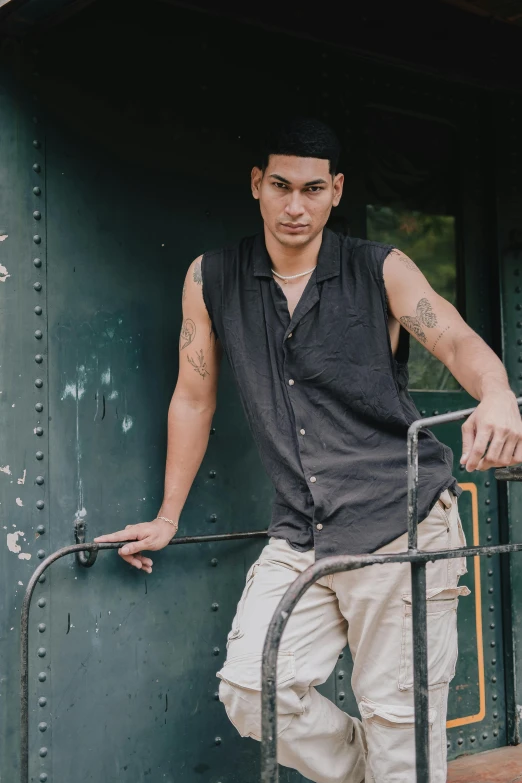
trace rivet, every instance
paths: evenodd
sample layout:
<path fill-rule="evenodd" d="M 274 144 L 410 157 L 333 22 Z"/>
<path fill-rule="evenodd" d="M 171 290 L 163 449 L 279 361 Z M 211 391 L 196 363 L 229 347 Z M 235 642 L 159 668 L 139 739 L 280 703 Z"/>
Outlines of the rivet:
<path fill-rule="evenodd" d="M 458 746 L 459 745 L 461 745 L 465 742 L 464 741 L 462 737 L 459 737 L 457 741 Z"/>
<path fill-rule="evenodd" d="M 219 746 L 220 744 L 221 746 L 222 741 L 221 737 L 217 736 L 215 738 L 215 745 Z"/>
<path fill-rule="evenodd" d="M 217 566 L 218 562 L 219 561 L 215 558 L 211 559 L 210 563 L 213 567 Z"/>
<path fill-rule="evenodd" d="M 483 740 L 488 738 L 488 734 L 489 733 L 485 732 L 482 735 Z"/>
<path fill-rule="evenodd" d="M 37 354 L 36 356 L 35 354 L 35 362 L 41 364 L 43 360 L 43 356 L 41 354 Z"/>
<path fill-rule="evenodd" d="M 209 473 L 209 477 L 211 478 L 215 478 L 216 476 L 217 475 L 215 470 L 210 470 Z"/>
<path fill-rule="evenodd" d="M 215 523 L 217 520 L 217 515 L 215 514 L 211 514 L 209 520 L 210 522 Z"/>
<path fill-rule="evenodd" d="M 495 611 L 495 607 L 494 605 L 490 605 L 489 607 L 489 611 L 491 612 Z"/>
<path fill-rule="evenodd" d="M 38 500 L 36 503 L 36 507 L 41 510 L 42 509 L 44 508 L 44 501 L 42 500 Z"/>
<path fill-rule="evenodd" d="M 48 777 L 47 773 L 43 772 L 41 774 L 40 772 L 39 779 L 40 783 L 46 783 L 48 779 Z"/>
<path fill-rule="evenodd" d="M 338 655 L 338 659 L 342 659 L 344 656 L 344 652 L 342 652 Z"/>
<path fill-rule="evenodd" d="M 40 330 L 35 330 L 34 335 L 36 339 L 42 339 L 43 335 L 43 332 Z"/>
<path fill-rule="evenodd" d="M 39 749 L 39 753 L 40 757 L 46 757 L 48 752 L 48 749 L 45 747 L 43 747 Z"/>
<path fill-rule="evenodd" d="M 491 517 L 487 517 L 486 520 L 486 521 L 488 524 L 492 522 L 492 518 Z"/>
<path fill-rule="evenodd" d="M 43 485 L 44 483 L 44 478 L 41 476 L 37 476 L 35 482 L 39 485 Z"/>
<path fill-rule="evenodd" d="M 37 149 L 40 149 L 41 147 L 41 142 L 38 140 L 33 140 L 33 147 Z"/>
<path fill-rule="evenodd" d="M 41 167 L 40 164 L 36 163 L 32 167 L 34 171 L 38 173 L 41 171 Z"/>
<path fill-rule="evenodd" d="M 343 679 L 345 675 L 344 671 L 339 671 L 338 675 L 338 679 Z"/>
<path fill-rule="evenodd" d="M 214 435 L 216 431 L 216 430 L 213 426 L 210 431 L 210 435 Z"/>
<path fill-rule="evenodd" d="M 42 283 L 38 282 L 35 282 L 33 285 L 34 290 L 39 291 L 43 290 L 42 289 Z"/>
<path fill-rule="evenodd" d="M 491 661 L 492 666 L 493 665 L 496 665 L 496 658 L 493 658 Z"/>
<path fill-rule="evenodd" d="M 494 588 L 493 587 L 489 587 L 488 589 L 488 593 L 492 594 L 494 592 Z"/>
<path fill-rule="evenodd" d="M 517 328 L 521 328 L 522 326 L 522 321 L 518 321 L 516 324 Z"/>
<path fill-rule="evenodd" d="M 33 261 L 33 265 L 38 268 L 42 266 L 42 262 L 41 258 L 35 258 Z"/>
<path fill-rule="evenodd" d="M 488 576 L 492 576 L 494 572 L 492 571 L 494 570 L 490 569 L 488 571 Z"/>
<path fill-rule="evenodd" d="M 219 693 L 217 690 L 213 695 L 214 700 L 219 701 Z"/>
<path fill-rule="evenodd" d="M 42 313 L 42 307 L 38 305 L 34 309 L 35 314 L 37 315 L 41 315 Z"/>
<path fill-rule="evenodd" d="M 44 559 L 46 554 L 45 551 L 46 550 L 38 550 L 37 555 L 38 558 L 40 559 Z"/>
<path fill-rule="evenodd" d="M 439 415 L 439 411 L 438 410 L 434 410 L 433 413 L 433 415 Z"/>
<path fill-rule="evenodd" d="M 344 692 L 340 692 L 338 695 L 338 697 L 339 701 L 343 701 L 345 697 L 345 693 Z"/>
<path fill-rule="evenodd" d="M 41 195 L 41 191 L 40 187 L 36 186 L 37 187 L 33 187 L 33 194 L 38 196 Z"/>
<path fill-rule="evenodd" d="M 40 402 L 39 402 L 35 404 L 35 410 L 38 412 L 42 412 L 43 410 L 43 404 Z"/>
<path fill-rule="evenodd" d="M 487 536 L 487 541 L 491 541 L 492 540 L 492 536 L 490 535 Z"/>
<path fill-rule="evenodd" d="M 40 707 L 41 706 L 45 706 L 47 703 L 47 698 L 42 696 L 43 697 L 40 697 L 38 701 Z"/>
<path fill-rule="evenodd" d="M 498 718 L 498 712 L 494 711 L 493 714 L 493 718 L 496 719 Z"/>
<path fill-rule="evenodd" d="M 41 242 L 41 236 L 37 235 L 34 235 L 33 238 L 33 242 L 36 244 L 40 244 Z"/>
<path fill-rule="evenodd" d="M 426 414 L 426 410 L 421 410 L 420 412 L 422 416 L 425 416 Z"/>
<path fill-rule="evenodd" d="M 495 701 L 498 699 L 498 695 L 497 694 L 493 694 L 492 696 L 492 700 Z"/>
<path fill-rule="evenodd" d="M 517 310 L 521 310 L 522 309 L 522 305 L 519 303 L 518 302 L 515 309 Z"/>
<path fill-rule="evenodd" d="M 43 722 L 38 723 L 38 727 L 41 732 L 45 732 L 47 729 L 47 723 Z"/>
<path fill-rule="evenodd" d="M 44 456 L 43 452 L 39 451 L 37 451 L 35 455 L 36 459 L 39 460 L 43 460 Z"/>
<path fill-rule="evenodd" d="M 451 746 L 451 744 L 448 740 L 447 742 L 447 748 L 448 750 Z"/>
<path fill-rule="evenodd" d="M 39 657 L 45 657 L 46 653 L 46 649 L 42 647 L 38 649 L 37 653 Z"/>
<path fill-rule="evenodd" d="M 40 583 L 44 583 L 46 581 L 46 577 L 45 574 L 43 574 L 38 578 L 38 582 Z"/>
<path fill-rule="evenodd" d="M 45 632 L 46 628 L 46 624 L 45 623 L 41 623 L 38 625 L 38 629 L 40 633 L 41 633 Z"/>
<path fill-rule="evenodd" d="M 39 525 L 38 525 L 36 529 L 39 534 L 41 535 L 45 533 L 45 526 L 41 524 Z"/>
<path fill-rule="evenodd" d="M 43 429 L 41 426 L 37 426 L 34 431 L 37 436 L 42 436 L 43 434 Z"/>
<path fill-rule="evenodd" d="M 40 220 L 41 218 L 41 212 L 37 210 L 36 209 L 33 213 L 33 218 L 36 220 Z"/>
<path fill-rule="evenodd" d="M 486 506 L 487 505 L 490 505 L 491 503 L 491 499 L 487 498 L 485 501 Z"/>
<path fill-rule="evenodd" d="M 42 608 L 46 606 L 46 599 L 44 598 L 40 598 L 37 603 L 40 608 Z"/>
<path fill-rule="evenodd" d="M 220 648 L 218 647 L 214 647 L 213 650 L 213 655 L 215 656 L 219 655 L 220 651 Z"/>
<path fill-rule="evenodd" d="M 490 644 L 490 645 L 493 649 L 496 645 L 495 641 L 491 641 Z"/>
<path fill-rule="evenodd" d="M 488 479 L 485 483 L 485 486 L 488 487 L 489 487 L 491 483 Z"/>
<path fill-rule="evenodd" d="M 476 741 L 476 737 L 473 735 L 471 735 L 469 739 L 470 739 L 470 743 L 471 741 L 472 743 Z"/>
<path fill-rule="evenodd" d="M 39 388 L 43 387 L 43 380 L 39 378 L 35 379 L 35 385 L 38 389 Z"/>
<path fill-rule="evenodd" d="M 493 732 L 493 736 L 496 737 L 498 736 L 498 730 L 494 730 Z"/>
<path fill-rule="evenodd" d="M 497 677 L 496 676 L 492 676 L 491 678 L 491 682 L 494 683 L 498 682 L 497 681 Z"/>
<path fill-rule="evenodd" d="M 213 603 L 211 606 L 213 612 L 218 611 L 219 607 L 219 604 L 217 603 Z"/>

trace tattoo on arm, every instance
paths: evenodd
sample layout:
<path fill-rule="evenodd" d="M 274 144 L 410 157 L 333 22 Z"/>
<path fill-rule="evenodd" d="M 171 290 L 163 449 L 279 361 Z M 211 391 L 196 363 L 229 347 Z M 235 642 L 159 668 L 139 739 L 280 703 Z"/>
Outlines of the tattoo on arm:
<path fill-rule="evenodd" d="M 182 291 L 182 301 L 184 301 L 186 296 L 186 284 L 184 283 Z"/>
<path fill-rule="evenodd" d="M 195 283 L 202 286 L 202 279 L 201 266 L 201 262 L 197 262 L 194 267 L 193 274 L 193 279 Z"/>
<path fill-rule="evenodd" d="M 438 342 L 444 334 L 446 332 L 449 330 L 450 326 L 448 325 L 439 335 L 436 340 L 432 348 L 433 353 L 435 350 L 435 348 Z"/>
<path fill-rule="evenodd" d="M 396 255 L 403 263 L 409 270 L 414 271 L 420 272 L 418 266 L 407 256 L 401 251 L 397 249 L 393 249 L 390 253 Z"/>
<path fill-rule="evenodd" d="M 427 338 L 422 326 L 430 328 L 435 327 L 438 323 L 436 315 L 433 310 L 431 304 L 427 298 L 422 298 L 418 303 L 416 316 L 404 316 L 399 319 L 402 324 L 408 329 L 413 332 L 416 337 L 425 344 L 427 343 Z"/>
<path fill-rule="evenodd" d="M 193 320 L 187 318 L 182 325 L 180 337 L 180 349 L 183 350 L 193 341 L 196 335 L 196 326 Z"/>
<path fill-rule="evenodd" d="M 204 357 L 203 350 L 199 350 L 201 351 L 196 352 L 196 358 L 194 359 L 187 355 L 187 359 L 194 369 L 200 376 L 204 378 L 210 374 L 207 368 L 206 362 Z"/>

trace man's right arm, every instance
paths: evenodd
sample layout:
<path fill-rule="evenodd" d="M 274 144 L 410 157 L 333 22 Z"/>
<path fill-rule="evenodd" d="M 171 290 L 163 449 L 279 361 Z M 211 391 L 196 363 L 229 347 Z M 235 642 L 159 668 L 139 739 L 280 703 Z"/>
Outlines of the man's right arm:
<path fill-rule="evenodd" d="M 221 347 L 212 330 L 211 321 L 203 300 L 202 291 L 201 256 L 189 266 L 185 280 L 182 297 L 183 317 L 179 348 L 179 375 L 168 413 L 168 439 L 163 502 L 157 516 L 164 516 L 176 523 L 176 529 L 167 521 L 156 518 L 150 522 L 127 525 L 125 529 L 94 538 L 95 542 L 133 541 L 118 550 L 119 555 L 130 564 L 151 573 L 153 560 L 141 554 L 142 550 L 152 551 L 161 549 L 167 545 L 177 530 L 178 519 L 207 447 L 212 419 L 216 405 L 217 384 L 221 353 Z"/>
<path fill-rule="evenodd" d="M 202 297 L 201 256 L 189 267 L 183 290 L 183 321 L 181 330 L 179 350 L 179 375 L 168 413 L 168 439 L 163 502 L 158 514 L 177 521 L 206 450 L 212 421 L 216 405 L 217 384 L 221 354 L 220 345 L 217 341 Z"/>

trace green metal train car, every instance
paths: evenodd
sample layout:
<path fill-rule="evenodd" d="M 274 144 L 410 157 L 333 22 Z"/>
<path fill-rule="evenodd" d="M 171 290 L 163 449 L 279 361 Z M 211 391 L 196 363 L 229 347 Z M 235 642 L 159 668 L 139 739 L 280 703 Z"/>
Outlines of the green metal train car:
<path fill-rule="evenodd" d="M 85 530 L 85 540 L 155 517 L 162 499 L 168 406 L 176 379 L 183 279 L 188 265 L 198 254 L 260 230 L 257 205 L 249 199 L 249 177 L 264 124 L 281 113 L 308 113 L 333 124 L 342 141 L 345 195 L 330 224 L 357 236 L 395 244 L 415 260 L 435 288 L 502 357 L 515 394 L 522 395 L 522 71 L 520 67 L 522 3 L 497 0 L 455 3 L 367 0 L 340 5 L 326 0 L 315 7 L 223 2 L 0 0 L 0 528 L 0 782 L 20 781 L 20 614 L 27 583 L 39 563 Z M 255 783 L 259 778 L 259 745 L 239 738 L 217 699 L 217 671 L 224 660 L 226 636 L 248 567 L 264 543 L 263 537 L 171 547 L 155 554 L 152 576 L 131 569 L 113 552 L 99 553 L 94 567 L 84 569 L 74 556 L 60 558 L 37 583 L 29 618 L 29 780 L 53 783 Z M 473 591 L 459 611 L 459 663 L 451 687 L 447 736 L 450 759 L 519 744 L 522 715 L 522 557 L 495 556 L 471 561 L 463 581 Z M 208 451 L 182 514 L 180 536 L 196 536 L 266 530 L 273 491 L 257 455 L 226 365 Z M 462 519 L 469 544 L 522 542 L 522 486 L 497 482 L 492 472 L 465 473 L 456 463 Z M 415 343 L 410 352 L 411 392 L 423 416 L 453 411 L 477 404 L 438 361 Z M 357 711 L 350 688 L 351 660 L 346 650 L 322 691 L 344 710 Z M 460 423 L 442 426 L 436 434 L 460 455 Z M 297 774 L 281 769 L 284 783 L 303 781 Z"/>

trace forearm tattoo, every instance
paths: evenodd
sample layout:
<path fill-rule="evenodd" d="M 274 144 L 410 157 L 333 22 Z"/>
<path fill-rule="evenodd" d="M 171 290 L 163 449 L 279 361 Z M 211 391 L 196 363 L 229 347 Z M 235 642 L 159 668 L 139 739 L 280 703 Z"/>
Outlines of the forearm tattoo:
<path fill-rule="evenodd" d="M 196 335 L 196 326 L 193 320 L 187 318 L 182 325 L 180 337 L 180 350 L 184 350 L 194 339 Z"/>
<path fill-rule="evenodd" d="M 400 322 L 409 330 L 421 341 L 425 344 L 427 343 L 427 337 L 422 327 L 433 328 L 438 324 L 437 318 L 428 299 L 423 297 L 417 304 L 417 312 L 416 316 L 404 316 L 400 318 Z"/>

